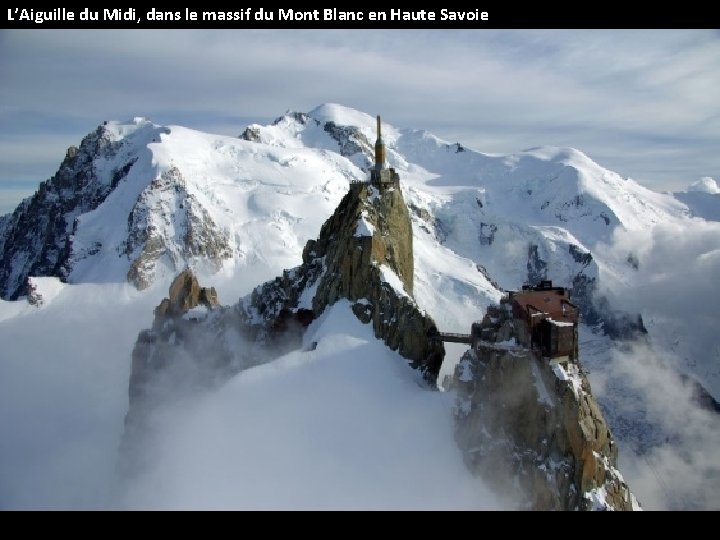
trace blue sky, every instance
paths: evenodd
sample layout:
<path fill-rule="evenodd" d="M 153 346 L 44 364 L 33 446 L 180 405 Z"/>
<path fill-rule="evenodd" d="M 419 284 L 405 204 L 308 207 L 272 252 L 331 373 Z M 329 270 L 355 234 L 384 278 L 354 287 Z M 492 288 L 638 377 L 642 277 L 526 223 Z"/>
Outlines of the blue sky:
<path fill-rule="evenodd" d="M 307 111 L 324 102 L 335 102 L 384 117 L 394 126 L 429 130 L 441 137 L 486 152 L 512 152 L 541 145 L 572 146 L 585 152 L 598 163 L 657 190 L 680 190 L 703 176 L 720 177 L 720 32 L 715 30 L 350 30 L 0 30 L 0 214 L 8 211 L 55 172 L 67 149 L 105 120 L 123 120 L 143 115 L 157 123 L 182 125 L 237 136 L 251 122 L 267 122 L 289 110 Z"/>

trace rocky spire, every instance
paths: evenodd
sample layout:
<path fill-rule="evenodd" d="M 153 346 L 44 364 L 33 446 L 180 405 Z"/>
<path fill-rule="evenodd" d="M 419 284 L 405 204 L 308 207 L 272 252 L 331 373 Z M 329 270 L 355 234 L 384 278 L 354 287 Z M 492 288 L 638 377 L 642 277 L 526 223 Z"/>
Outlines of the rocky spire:
<path fill-rule="evenodd" d="M 385 147 L 384 143 L 382 139 L 381 130 L 381 118 L 378 114 L 377 119 L 377 139 L 375 145 L 375 165 L 376 169 L 380 170 L 384 168 L 385 160 Z"/>

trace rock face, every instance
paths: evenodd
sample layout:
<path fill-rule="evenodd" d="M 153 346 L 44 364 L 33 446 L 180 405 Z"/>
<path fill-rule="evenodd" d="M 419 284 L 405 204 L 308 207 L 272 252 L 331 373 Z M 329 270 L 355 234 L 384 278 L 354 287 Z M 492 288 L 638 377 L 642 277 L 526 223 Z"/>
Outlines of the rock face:
<path fill-rule="evenodd" d="M 373 147 L 367 139 L 358 128 L 351 126 L 339 126 L 333 122 L 327 121 L 322 128 L 334 139 L 338 142 L 340 149 L 340 154 L 346 157 L 351 157 L 360 154 L 371 156 L 373 155 Z"/>
<path fill-rule="evenodd" d="M 213 219 L 211 202 L 195 189 L 175 165 L 166 167 L 157 164 L 149 147 L 156 144 L 171 132 L 169 128 L 157 126 L 140 117 L 127 124 L 105 123 L 83 139 L 79 147 L 70 147 L 56 174 L 41 184 L 36 193 L 21 203 L 12 214 L 0 217 L 0 297 L 13 300 L 28 293 L 27 277 L 56 277 L 64 281 L 114 281 L 123 277 L 140 289 L 146 288 L 161 274 L 175 275 L 188 265 L 212 271 L 219 269 L 225 260 L 234 257 L 229 232 Z"/>
<path fill-rule="evenodd" d="M 152 328 L 142 331 L 138 336 L 132 355 L 132 366 L 129 384 L 129 406 L 125 421 L 121 452 L 121 466 L 124 473 L 130 474 L 142 469 L 144 458 L 139 446 L 152 431 L 153 414 L 159 406 L 170 403 L 221 383 L 233 373 L 258 363 L 248 348 L 232 346 L 247 339 L 242 326 L 233 309 L 220 307 L 215 289 L 201 287 L 191 270 L 184 270 L 173 282 L 169 289 L 169 294 L 156 308 Z"/>
<path fill-rule="evenodd" d="M 453 383 L 457 393 L 455 434 L 467 466 L 500 489 L 516 493 L 524 508 L 536 510 L 631 510 L 640 508 L 617 468 L 617 447 L 579 363 L 568 360 L 543 358 L 534 351 L 515 344 L 516 333 L 508 303 L 490 307 L 483 323 L 483 341 L 464 355 L 455 372 Z M 518 478 L 518 485 L 508 485 L 508 478 Z"/>
<path fill-rule="evenodd" d="M 177 271 L 190 261 L 200 261 L 214 271 L 219 270 L 223 261 L 234 256 L 229 241 L 229 233 L 219 228 L 208 212 L 188 190 L 184 177 L 176 167 L 172 167 L 157 178 L 141 193 L 128 219 L 128 236 L 125 247 L 125 254 L 132 262 L 127 276 L 129 282 L 141 290 L 153 283 L 158 264 L 164 264 Z"/>
<path fill-rule="evenodd" d="M 269 327 L 282 310 L 311 309 L 317 316 L 342 297 L 353 301 L 353 311 L 362 322 L 373 324 L 375 335 L 410 361 L 414 367 L 421 369 L 429 381 L 435 381 L 444 356 L 443 344 L 427 341 L 427 331 L 434 326 L 433 320 L 418 309 L 412 297 L 414 268 L 410 217 L 400 189 L 381 190 L 367 183 L 354 183 L 333 215 L 323 226 L 318 239 L 308 242 L 304 250 L 302 265 L 285 273 L 280 277 L 257 288 L 241 307 L 249 324 L 264 324 Z"/>
<path fill-rule="evenodd" d="M 155 317 L 152 328 L 140 333 L 133 351 L 133 361 L 129 388 L 130 400 L 129 420 L 137 408 L 146 405 L 145 398 L 154 398 L 152 387 L 159 373 L 166 377 L 177 368 L 177 377 L 186 377 L 181 371 L 191 365 L 195 377 L 192 383 L 214 379 L 218 370 L 229 368 L 234 357 L 227 351 L 215 346 L 214 341 L 218 331 L 224 330 L 230 320 L 219 305 L 215 288 L 202 288 L 191 270 L 185 270 L 170 284 L 169 295 L 154 310 Z"/>
<path fill-rule="evenodd" d="M 38 288 L 32 279 L 33 278 L 28 278 L 27 283 L 27 300 L 29 304 L 34 306 L 39 307 L 43 305 L 45 301 L 42 295 L 38 290 Z"/>
<path fill-rule="evenodd" d="M 276 126 L 295 121 L 299 126 L 314 125 L 320 127 L 338 144 L 338 151 L 342 156 L 350 158 L 357 158 L 357 164 L 366 167 L 371 165 L 374 151 L 373 146 L 359 128 L 354 126 L 339 125 L 332 121 L 321 122 L 305 113 L 288 111 L 285 115 L 275 119 L 271 126 Z M 239 138 L 251 142 L 263 142 L 260 126 L 252 125 L 246 128 Z"/>
<path fill-rule="evenodd" d="M 201 305 L 205 306 L 208 310 L 218 306 L 218 299 L 216 290 L 213 288 L 206 288 L 200 287 L 197 279 L 189 268 L 178 275 L 171 285 L 169 291 L 169 298 L 165 298 L 155 310 L 155 317 L 161 319 L 171 317 L 179 317 L 184 315 L 189 311 Z"/>
<path fill-rule="evenodd" d="M 73 146 L 68 149 L 65 158 L 54 176 L 41 184 L 36 193 L 21 203 L 12 214 L 0 221 L 0 297 L 13 300 L 27 293 L 27 279 L 31 276 L 52 276 L 65 279 L 70 271 L 73 234 L 77 226 L 76 217 L 96 209 L 127 175 L 136 158 L 129 156 L 125 159 L 116 159 L 123 144 L 114 140 L 103 126 L 99 126 L 95 131 L 84 138 L 79 148 Z M 104 163 L 113 161 L 114 167 L 100 178 L 97 168 L 98 159 Z"/>

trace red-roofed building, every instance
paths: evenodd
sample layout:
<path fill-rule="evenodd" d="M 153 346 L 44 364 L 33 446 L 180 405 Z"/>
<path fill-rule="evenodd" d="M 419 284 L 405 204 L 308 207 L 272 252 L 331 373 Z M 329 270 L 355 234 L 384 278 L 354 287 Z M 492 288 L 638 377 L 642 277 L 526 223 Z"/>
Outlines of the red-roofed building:
<path fill-rule="evenodd" d="M 554 358 L 561 357 L 577 358 L 578 344 L 577 330 L 579 314 L 576 306 L 570 302 L 565 287 L 553 287 L 551 281 L 543 281 L 538 286 L 524 287 L 522 291 L 511 292 L 509 299 L 511 303 L 516 333 L 521 344 L 536 350 L 546 357 Z"/>

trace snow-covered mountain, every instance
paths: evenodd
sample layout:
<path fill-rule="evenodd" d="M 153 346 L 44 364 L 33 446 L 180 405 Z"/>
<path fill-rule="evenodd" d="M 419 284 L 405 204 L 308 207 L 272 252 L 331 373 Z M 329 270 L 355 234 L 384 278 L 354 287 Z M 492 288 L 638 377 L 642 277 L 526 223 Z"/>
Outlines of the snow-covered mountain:
<path fill-rule="evenodd" d="M 304 243 L 317 236 L 323 222 L 331 215 L 352 182 L 367 179 L 375 136 L 375 117 L 338 105 L 326 104 L 308 113 L 287 113 L 269 126 L 251 125 L 237 138 L 207 134 L 177 126 L 159 126 L 139 117 L 128 123 L 107 122 L 69 151 L 57 174 L 12 213 L 0 218 L 0 294 L 9 300 L 28 293 L 28 277 L 53 276 L 83 287 L 105 284 L 113 291 L 128 281 L 154 298 L 143 305 L 154 305 L 172 277 L 188 265 L 204 276 L 203 283 L 216 284 L 222 300 L 231 301 L 300 262 Z M 640 313 L 652 347 L 673 351 L 667 363 L 700 381 L 716 399 L 720 396 L 720 344 L 712 329 L 719 313 L 709 285 L 714 271 L 720 267 L 716 224 L 701 218 L 696 206 L 669 194 L 659 194 L 598 165 L 577 149 L 537 148 L 510 155 L 488 155 L 422 132 L 383 125 L 388 164 L 400 174 L 402 193 L 412 214 L 415 301 L 443 330 L 463 332 L 506 290 L 543 279 L 574 289 L 592 322 L 611 330 L 620 310 L 633 320 Z M 3 301 L 4 328 L 12 328 L 19 316 L 33 322 L 39 314 Z M 602 405 L 613 406 L 612 396 L 602 401 L 607 375 L 601 361 L 593 363 Z M 449 373 L 463 351 L 451 348 L 442 373 Z M 692 286 L 677 286 L 689 263 Z M 672 251 L 686 239 L 681 266 Z M 588 339 L 610 344 L 599 329 L 597 334 L 587 331 Z M 61 293 L 49 305 L 71 295 L 60 285 Z M 147 317 L 136 323 L 136 332 L 147 325 Z M 654 301 L 663 294 L 674 302 Z"/>
<path fill-rule="evenodd" d="M 330 103 L 308 113 L 288 113 L 269 126 L 249 125 L 240 139 L 211 135 L 176 126 L 157 126 L 139 117 L 128 123 L 107 122 L 69 151 L 56 176 L 43 184 L 37 193 L 0 221 L 0 291 L 5 299 L 27 294 L 26 281 L 29 276 L 57 276 L 70 283 L 130 281 L 142 289 L 159 278 L 170 279 L 187 265 L 197 270 L 258 272 L 267 277 L 296 264 L 305 242 L 315 236 L 353 180 L 365 179 L 370 162 L 375 125 L 373 116 Z M 668 194 L 658 194 L 593 162 L 576 149 L 538 148 L 511 155 L 487 155 L 442 140 L 424 131 L 398 129 L 388 125 L 384 134 L 389 163 L 402 175 L 404 196 L 415 216 L 418 302 L 424 307 L 443 305 L 434 315 L 442 328 L 466 329 L 469 315 L 498 299 L 499 289 L 510 289 L 546 278 L 595 296 L 622 296 L 645 279 L 645 268 L 638 270 L 643 244 L 618 248 L 617 234 L 636 237 L 663 226 L 690 230 L 698 208 Z M 703 382 L 717 398 L 720 394 L 720 380 L 690 357 L 702 350 L 676 344 L 687 361 L 680 367 Z M 663 317 L 619 300 L 605 314 L 620 306 L 632 314 L 641 313 L 646 325 Z M 581 301 L 589 322 L 599 322 L 589 299 Z M 666 328 L 648 328 L 658 339 L 667 335 Z"/>
<path fill-rule="evenodd" d="M 157 275 L 173 275 L 187 263 L 221 265 L 226 259 L 243 265 L 263 261 L 273 264 L 292 260 L 329 215 L 351 181 L 363 179 L 370 161 L 374 121 L 369 115 L 328 104 L 306 114 L 288 114 L 269 126 L 250 126 L 243 135 L 246 140 L 208 135 L 177 126 L 161 127 L 139 117 L 126 124 L 107 122 L 84 140 L 79 149 L 71 148 L 57 175 L 3 222 L 2 277 L 4 297 L 16 297 L 28 275 L 58 275 L 71 283 L 123 281 L 128 277 L 143 288 Z M 529 277 L 546 275 L 543 263 L 552 267 L 555 280 L 570 283 L 581 265 L 594 274 L 597 266 L 585 263 L 583 256 L 600 241 L 609 241 L 616 226 L 635 231 L 687 216 L 688 209 L 671 197 L 658 194 L 601 167 L 575 149 L 537 148 L 509 156 L 491 156 L 446 143 L 426 132 L 385 128 L 389 164 L 401 174 L 410 203 L 417 213 L 428 212 L 433 235 L 458 255 L 481 262 L 502 287 L 516 287 L 529 278 L 523 261 L 534 265 Z M 37 223 L 40 215 L 48 216 L 43 226 Z"/>
<path fill-rule="evenodd" d="M 129 123 L 107 122 L 82 141 L 79 149 L 71 148 L 58 173 L 0 224 L 0 281 L 4 298 L 13 298 L 24 291 L 25 279 L 31 275 L 55 275 L 71 283 L 94 282 L 123 282 L 129 279 L 143 289 L 157 277 L 170 276 L 188 264 L 219 269 L 227 259 L 243 266 L 267 263 L 274 267 L 292 263 L 308 237 L 316 231 L 338 201 L 348 180 L 361 173 L 338 154 L 314 149 L 261 146 L 231 138 L 214 136 L 178 127 L 158 127 L 139 117 Z"/>

